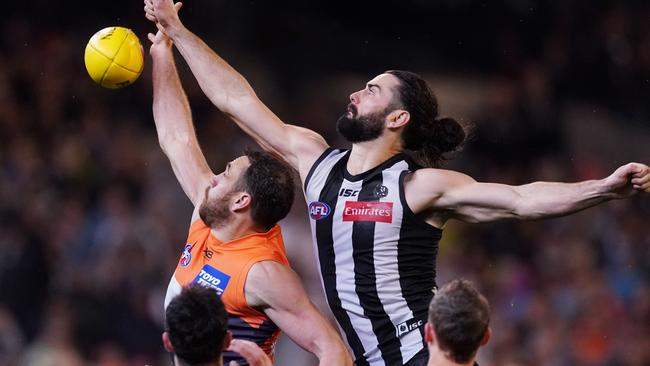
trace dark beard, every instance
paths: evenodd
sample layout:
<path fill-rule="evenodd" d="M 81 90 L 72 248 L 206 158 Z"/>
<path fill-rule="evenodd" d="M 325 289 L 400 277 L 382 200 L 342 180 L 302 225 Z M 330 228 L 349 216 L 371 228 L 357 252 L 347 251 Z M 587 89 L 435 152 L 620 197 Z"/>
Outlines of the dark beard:
<path fill-rule="evenodd" d="M 210 201 L 207 200 L 207 188 L 206 190 L 206 197 L 199 207 L 199 215 L 200 217 L 208 227 L 224 227 L 232 221 L 233 217 L 232 213 L 229 208 L 229 201 L 232 196 L 232 192 L 226 194 L 222 197 L 214 199 Z"/>
<path fill-rule="evenodd" d="M 340 117 L 337 122 L 337 131 L 348 141 L 352 143 L 357 143 L 371 141 L 379 137 L 383 133 L 384 127 L 384 121 L 387 115 L 387 110 L 365 116 L 355 117 L 348 117 L 347 113 Z M 356 109 L 353 109 L 353 115 L 356 115 Z"/>

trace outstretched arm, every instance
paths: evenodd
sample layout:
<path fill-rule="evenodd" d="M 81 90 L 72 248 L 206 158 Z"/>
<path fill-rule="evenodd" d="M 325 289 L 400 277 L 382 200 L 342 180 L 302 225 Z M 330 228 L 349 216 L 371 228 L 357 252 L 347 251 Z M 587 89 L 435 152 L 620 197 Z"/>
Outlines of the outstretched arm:
<path fill-rule="evenodd" d="M 650 192 L 650 168 L 644 164 L 630 163 L 619 168 L 607 178 L 574 183 L 537 182 L 519 186 L 489 183 L 479 183 L 467 176 L 456 172 L 431 169 L 423 169 L 416 172 L 407 184 L 407 200 L 415 212 L 430 210 L 441 212 L 447 217 L 469 222 L 486 222 L 512 218 L 523 219 L 537 219 L 567 215 L 612 199 L 626 198 L 640 191 Z"/>
<path fill-rule="evenodd" d="M 277 153 L 302 174 L 307 172 L 313 163 L 328 146 L 322 137 L 313 131 L 284 123 L 260 100 L 246 79 L 205 44 L 202 40 L 183 25 L 174 9 L 173 0 L 145 0 L 145 10 L 147 18 L 155 22 L 159 29 L 171 38 L 177 48 L 188 64 L 203 91 L 216 107 L 228 115 L 248 134 L 265 149 Z"/>
<path fill-rule="evenodd" d="M 174 172 L 184 191 L 195 206 L 201 202 L 205 188 L 209 185 L 209 180 L 213 175 L 199 146 L 193 125 L 189 104 L 180 82 L 174 61 L 171 40 L 159 31 L 156 35 L 149 34 L 149 39 L 153 42 L 150 51 L 153 62 L 152 78 L 153 82 L 153 114 L 160 146 L 170 161 Z"/>
<path fill-rule="evenodd" d="M 339 335 L 318 311 L 308 298 L 297 275 L 289 268 L 273 261 L 263 261 L 251 266 L 246 282 L 246 299 L 250 306 L 262 308 L 269 318 L 299 346 L 317 356 L 319 360 L 319 365 L 338 365 L 345 366 L 352 365 L 352 361 Z M 269 286 L 269 279 L 273 279 L 274 286 Z"/>

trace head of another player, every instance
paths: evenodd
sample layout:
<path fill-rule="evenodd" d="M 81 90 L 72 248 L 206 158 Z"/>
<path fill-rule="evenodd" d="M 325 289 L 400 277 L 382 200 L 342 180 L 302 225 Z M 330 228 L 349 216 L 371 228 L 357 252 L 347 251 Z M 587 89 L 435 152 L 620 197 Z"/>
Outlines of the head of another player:
<path fill-rule="evenodd" d="M 429 309 L 428 322 L 425 326 L 425 338 L 429 346 L 430 358 L 434 358 L 442 355 L 448 360 L 461 365 L 472 363 L 479 347 L 485 345 L 491 337 L 491 331 L 489 327 L 489 306 L 486 298 L 477 291 L 468 280 L 454 280 L 438 290 L 431 301 Z"/>
<path fill-rule="evenodd" d="M 462 126 L 452 118 L 439 118 L 437 99 L 424 80 L 418 75 L 408 71 L 390 70 L 377 76 L 368 82 L 365 88 L 351 94 L 347 110 L 338 120 L 337 129 L 349 142 L 358 143 L 374 140 L 387 133 L 400 134 L 403 148 L 412 151 L 417 161 L 424 166 L 432 167 L 439 166 L 444 159 L 444 154 L 458 149 L 465 139 L 466 135 Z"/>
<path fill-rule="evenodd" d="M 165 330 L 162 336 L 163 344 L 167 351 L 175 354 L 175 365 L 222 365 L 222 351 L 230 345 L 231 335 L 227 330 L 228 324 L 228 316 L 223 303 L 214 289 L 196 285 L 183 289 L 170 303 L 166 309 L 165 320 Z"/>
<path fill-rule="evenodd" d="M 210 227 L 224 227 L 231 223 L 237 216 L 249 218 L 254 226 L 262 230 L 268 230 L 287 215 L 292 205 L 294 197 L 294 186 L 293 171 L 287 164 L 268 153 L 257 151 L 246 151 L 245 155 L 239 157 L 228 163 L 224 171 L 211 179 L 210 185 L 205 189 L 205 196 L 199 208 L 199 214 L 202 220 Z"/>

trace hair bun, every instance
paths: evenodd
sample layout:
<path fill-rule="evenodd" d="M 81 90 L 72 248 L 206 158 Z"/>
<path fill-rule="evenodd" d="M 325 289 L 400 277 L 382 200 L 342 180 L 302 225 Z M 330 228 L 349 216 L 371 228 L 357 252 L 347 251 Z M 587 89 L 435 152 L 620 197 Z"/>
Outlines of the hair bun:
<path fill-rule="evenodd" d="M 444 118 L 440 119 L 436 119 L 435 124 L 434 137 L 437 144 L 442 152 L 449 152 L 457 149 L 461 143 L 465 140 L 466 135 L 464 129 L 457 121 L 451 118 Z"/>

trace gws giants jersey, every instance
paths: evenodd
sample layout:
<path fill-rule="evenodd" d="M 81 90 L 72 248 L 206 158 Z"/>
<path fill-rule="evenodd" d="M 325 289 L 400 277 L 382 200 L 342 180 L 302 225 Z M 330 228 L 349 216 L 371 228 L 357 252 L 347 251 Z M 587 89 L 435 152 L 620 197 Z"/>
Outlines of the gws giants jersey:
<path fill-rule="evenodd" d="M 429 304 L 435 284 L 435 260 L 442 231 L 430 225 L 412 212 L 406 203 L 404 191 L 404 178 L 419 167 L 405 154 L 398 154 L 374 168 L 359 175 L 350 175 L 346 168 L 350 152 L 346 150 L 327 149 L 314 164 L 305 180 L 304 187 L 310 218 L 310 222 L 322 280 L 328 303 L 355 357 L 357 366 L 402 365 L 426 346 L 423 334 Z"/>
<path fill-rule="evenodd" d="M 197 219 L 190 227 L 187 240 L 182 252 L 179 262 L 168 286 L 165 301 L 165 308 L 184 286 L 195 284 L 214 288 L 222 299 L 229 317 L 228 328 L 236 339 L 245 339 L 257 343 L 269 357 L 273 358 L 273 352 L 280 330 L 265 314 L 249 306 L 245 297 L 245 283 L 250 268 L 256 263 L 263 261 L 274 261 L 289 267 L 279 225 L 274 226 L 269 232 L 248 235 L 228 242 L 221 242 L 211 233 L 211 229 L 201 219 Z M 223 353 L 225 366 L 233 359 L 243 366 L 248 364 L 240 355 L 227 351 Z M 269 279 L 269 286 L 273 286 L 273 279 Z"/>

